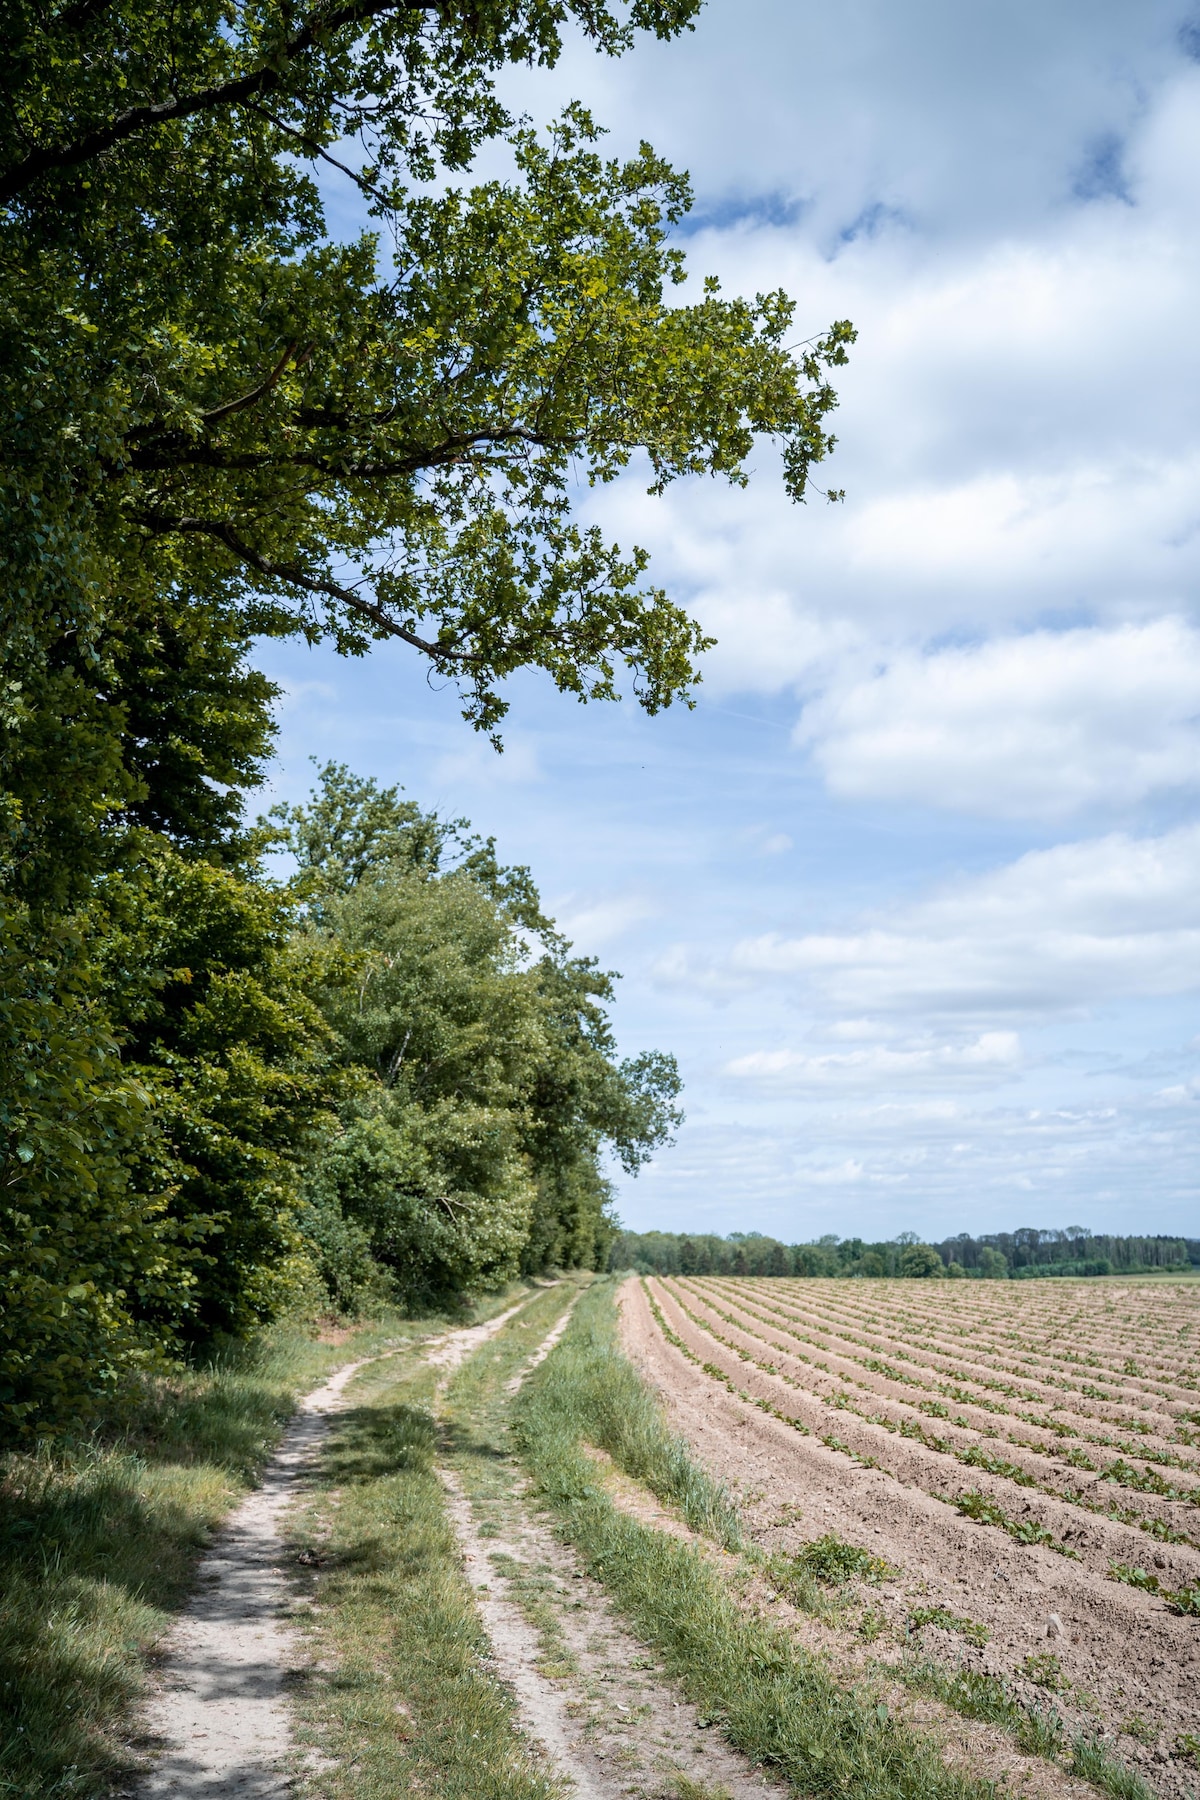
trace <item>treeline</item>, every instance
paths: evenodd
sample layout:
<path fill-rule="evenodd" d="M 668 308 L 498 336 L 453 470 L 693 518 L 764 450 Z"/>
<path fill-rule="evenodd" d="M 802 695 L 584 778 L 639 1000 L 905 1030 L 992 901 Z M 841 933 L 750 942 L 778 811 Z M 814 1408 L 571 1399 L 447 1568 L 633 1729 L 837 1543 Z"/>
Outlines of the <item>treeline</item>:
<path fill-rule="evenodd" d="M 296 15 L 286 6 L 82 4 L 0 6 L 0 1430 L 21 1434 L 84 1419 L 154 1359 L 249 1331 L 317 1287 L 341 1305 L 377 1289 L 412 1297 L 499 1280 L 521 1264 L 603 1259 L 608 1249 L 600 1144 L 632 1165 L 669 1128 L 676 1076 L 663 1058 L 616 1066 L 604 1016 L 608 979 L 554 936 L 526 874 L 498 867 L 489 847 L 385 794 L 332 774 L 312 807 L 277 823 L 301 862 L 296 884 L 266 879 L 267 837 L 245 827 L 243 799 L 263 782 L 278 691 L 253 664 L 256 644 L 293 639 L 357 658 L 387 639 L 457 693 L 465 719 L 496 742 L 518 671 L 533 669 L 579 700 L 616 700 L 622 687 L 651 714 L 689 695 L 708 637 L 648 572 L 649 555 L 576 512 L 577 495 L 644 459 L 655 490 L 704 473 L 741 483 L 766 434 L 793 501 L 834 444 L 826 426 L 854 329 L 842 320 L 796 350 L 795 305 L 783 292 L 727 298 L 710 278 L 689 302 L 678 226 L 692 203 L 688 182 L 645 143 L 627 160 L 601 154 L 601 128 L 575 103 L 539 132 L 502 103 L 507 67 L 551 68 L 577 25 L 606 56 L 685 31 L 702 0 L 476 0 L 462 7 L 387 0 Z M 322 201 L 330 179 L 343 183 L 331 228 Z"/>
<path fill-rule="evenodd" d="M 9 1438 L 85 1420 L 135 1371 L 262 1325 L 290 1306 L 351 1312 L 392 1300 L 412 1306 L 468 1294 L 549 1265 L 603 1267 L 613 1234 L 601 1154 L 613 1152 L 630 1172 L 673 1130 L 678 1080 L 672 1059 L 652 1053 L 618 1064 L 605 1011 L 613 980 L 556 934 L 527 869 L 501 867 L 491 843 L 331 764 L 308 805 L 281 809 L 257 832 L 215 831 L 203 855 L 159 832 L 108 874 L 36 963 L 9 956 L 0 993 L 2 1099 L 13 1144 L 0 1204 L 0 1427 Z M 290 851 L 296 871 L 286 882 L 268 878 L 263 858 L 270 849 Z"/>
<path fill-rule="evenodd" d="M 964 1233 L 936 1245 L 923 1243 L 909 1231 L 892 1240 L 870 1243 L 858 1238 L 843 1239 L 831 1234 L 810 1242 L 789 1244 L 760 1233 L 734 1233 L 730 1235 L 620 1232 L 612 1242 L 609 1265 L 613 1270 L 632 1269 L 643 1273 L 868 1278 L 1025 1278 L 1062 1275 L 1090 1276 L 1200 1267 L 1200 1241 L 1164 1237 L 1095 1236 L 1082 1227 L 1060 1230 L 1021 1229 L 1013 1233 L 992 1234 L 976 1239 Z"/>

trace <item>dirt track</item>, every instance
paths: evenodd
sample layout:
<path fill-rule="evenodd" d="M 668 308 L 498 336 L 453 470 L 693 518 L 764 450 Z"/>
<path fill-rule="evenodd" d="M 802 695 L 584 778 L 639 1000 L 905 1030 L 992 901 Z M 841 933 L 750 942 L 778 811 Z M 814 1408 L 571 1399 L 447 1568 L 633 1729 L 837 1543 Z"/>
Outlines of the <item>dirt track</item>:
<path fill-rule="evenodd" d="M 1124 1722 L 1143 1721 L 1150 1745 L 1124 1732 L 1114 1746 L 1123 1760 L 1138 1765 L 1161 1793 L 1182 1798 L 1197 1785 L 1195 1768 L 1171 1754 L 1180 1733 L 1200 1734 L 1200 1624 L 1169 1613 L 1154 1597 L 1105 1578 L 1106 1558 L 1135 1538 L 1144 1560 L 1167 1549 L 1181 1571 L 1196 1560 L 1196 1551 L 1147 1543 L 1144 1535 L 1037 1494 L 1024 1503 L 1065 1531 L 1072 1516 L 1097 1553 L 1077 1562 L 965 1519 L 926 1489 L 966 1485 L 948 1480 L 942 1458 L 937 1481 L 926 1466 L 932 1453 L 838 1413 L 831 1414 L 844 1441 L 873 1428 L 886 1447 L 885 1467 L 868 1468 L 735 1396 L 664 1339 L 639 1284 L 629 1281 L 623 1291 L 623 1334 L 628 1354 L 665 1396 L 673 1426 L 690 1441 L 701 1463 L 735 1489 L 755 1538 L 771 1549 L 786 1549 L 831 1531 L 880 1555 L 902 1573 L 874 1599 L 888 1617 L 892 1660 L 899 1656 L 913 1605 L 939 1605 L 988 1627 L 992 1640 L 981 1650 L 933 1626 L 922 1632 L 922 1649 L 940 1660 L 1002 1675 L 1027 1699 L 1044 1703 L 1049 1696 L 1017 1674 L 1025 1658 L 1051 1652 L 1059 1658 L 1068 1691 L 1054 1694 L 1054 1703 L 1071 1725 L 1115 1733 Z M 704 1361 L 723 1371 L 738 1388 L 798 1418 L 812 1399 L 744 1359 L 696 1325 L 674 1300 L 672 1283 L 654 1281 L 649 1285 L 671 1328 Z M 705 1313 L 694 1292 L 686 1294 L 689 1311 Z M 734 1343 L 740 1334 L 718 1318 L 719 1329 Z M 972 1485 L 987 1489 L 987 1478 L 972 1471 Z M 888 1657 L 887 1639 L 873 1647 Z"/>

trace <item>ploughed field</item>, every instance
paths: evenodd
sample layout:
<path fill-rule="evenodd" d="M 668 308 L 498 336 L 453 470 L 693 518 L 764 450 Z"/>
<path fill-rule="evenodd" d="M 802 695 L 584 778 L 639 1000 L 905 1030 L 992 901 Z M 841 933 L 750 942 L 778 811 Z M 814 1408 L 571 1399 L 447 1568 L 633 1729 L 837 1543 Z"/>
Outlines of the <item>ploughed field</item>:
<path fill-rule="evenodd" d="M 1192 1281 L 915 1282 L 676 1278 L 626 1284 L 623 1310 L 626 1347 L 667 1398 L 671 1418 L 705 1465 L 731 1483 L 759 1545 L 786 1558 L 829 1533 L 880 1560 L 843 1604 L 834 1628 L 897 1664 L 996 1680 L 1025 1707 L 1054 1709 L 1068 1730 L 1090 1732 L 1164 1794 L 1186 1795 L 1200 1784 L 1200 1284 Z"/>

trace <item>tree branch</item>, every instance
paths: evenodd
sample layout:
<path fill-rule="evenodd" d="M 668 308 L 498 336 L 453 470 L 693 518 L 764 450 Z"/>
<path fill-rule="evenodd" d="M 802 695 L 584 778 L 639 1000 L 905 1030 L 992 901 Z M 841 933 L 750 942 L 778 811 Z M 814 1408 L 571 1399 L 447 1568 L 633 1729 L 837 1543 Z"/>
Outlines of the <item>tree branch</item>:
<path fill-rule="evenodd" d="M 466 664 L 476 659 L 468 651 L 424 639 L 390 617 L 381 607 L 349 589 L 325 577 L 315 577 L 294 566 L 276 562 L 247 545 L 228 522 L 184 515 L 174 516 L 150 512 L 134 515 L 135 521 L 156 534 L 185 533 L 207 536 L 220 543 L 248 567 L 272 579 L 285 581 L 306 591 L 339 600 L 352 611 L 369 620 L 387 635 L 401 639 L 439 663 L 449 660 Z"/>
<path fill-rule="evenodd" d="M 265 380 L 247 394 L 218 406 L 200 415 L 202 423 L 207 426 L 227 417 L 247 409 L 264 396 L 277 384 L 298 346 L 298 340 L 291 340 L 277 364 Z M 297 361 L 298 368 L 311 357 L 313 346 L 309 345 Z"/>
<path fill-rule="evenodd" d="M 383 13 L 406 10 L 438 10 L 443 0 L 345 0 L 325 13 L 318 12 L 282 46 L 276 58 L 234 79 L 160 102 L 134 106 L 69 143 L 35 149 L 0 176 L 0 205 L 13 199 L 46 174 L 84 163 L 145 129 L 244 101 L 283 85 L 283 66 L 313 48 L 322 37 L 348 25 L 361 24 Z"/>
<path fill-rule="evenodd" d="M 451 437 L 438 444 L 383 461 L 369 462 L 302 452 L 277 453 L 270 450 L 235 451 L 186 439 L 151 441 L 128 452 L 128 466 L 147 472 L 193 467 L 245 472 L 274 468 L 297 468 L 345 480 L 379 480 L 407 475 L 464 461 L 477 451 L 519 442 L 538 448 L 551 448 L 555 440 L 526 428 L 514 425 L 493 427 Z M 214 414 L 203 415 L 206 421 L 252 403 L 267 387 L 262 388 Z M 578 439 L 562 439 L 558 446 L 566 451 L 578 447 Z M 326 416 L 321 422 L 330 426 L 336 422 Z M 301 414 L 297 423 L 312 422 Z"/>

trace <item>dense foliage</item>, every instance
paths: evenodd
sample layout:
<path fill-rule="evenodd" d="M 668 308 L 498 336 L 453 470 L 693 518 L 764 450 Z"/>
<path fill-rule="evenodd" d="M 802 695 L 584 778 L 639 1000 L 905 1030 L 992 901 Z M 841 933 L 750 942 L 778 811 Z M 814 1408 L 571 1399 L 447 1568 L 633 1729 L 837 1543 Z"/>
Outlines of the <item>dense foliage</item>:
<path fill-rule="evenodd" d="M 295 885 L 305 910 L 299 949 L 312 971 L 309 986 L 334 1034 L 342 1076 L 337 1130 L 309 1179 L 310 1234 L 321 1245 L 321 1273 L 343 1306 L 385 1285 L 411 1302 L 471 1289 L 552 1265 L 603 1267 L 613 1232 L 600 1153 L 608 1146 L 632 1173 L 677 1125 L 678 1078 L 672 1058 L 652 1053 L 617 1064 L 604 1004 L 611 998 L 613 977 L 575 955 L 544 916 L 528 870 L 499 867 L 493 846 L 419 811 L 399 795 L 330 765 L 311 804 L 278 813 L 300 870 Z"/>
<path fill-rule="evenodd" d="M 921 1243 L 913 1232 L 905 1232 L 893 1240 L 869 1243 L 859 1238 L 841 1239 L 831 1234 L 814 1241 L 789 1245 L 758 1233 L 728 1235 L 620 1232 L 610 1251 L 610 1267 L 650 1273 L 828 1277 L 982 1278 L 995 1279 L 1136 1273 L 1200 1266 L 1200 1240 L 1148 1237 L 1097 1236 L 1078 1226 L 1063 1231 L 1031 1228 L 973 1239 L 965 1233 L 937 1245 Z"/>
<path fill-rule="evenodd" d="M 345 861 L 341 887 L 313 837 L 294 893 L 271 886 L 242 810 L 270 755 L 272 687 L 248 660 L 255 639 L 300 634 L 356 654 L 394 637 L 459 687 L 466 717 L 495 736 L 507 675 L 531 665 L 580 698 L 615 697 L 622 667 L 648 711 L 687 697 L 703 637 L 683 608 L 645 578 L 646 556 L 576 522 L 572 491 L 641 467 L 652 490 L 700 474 L 742 482 L 756 437 L 773 437 L 794 499 L 829 448 L 830 375 L 854 334 L 843 324 L 795 349 L 787 297 L 726 298 L 711 281 L 691 291 L 672 234 L 690 201 L 686 181 L 645 146 L 627 162 L 603 157 L 595 124 L 575 106 L 540 134 L 508 116 L 495 85 L 507 64 L 553 64 L 565 30 L 581 30 L 607 55 L 686 28 L 700 0 L 317 0 L 307 5 L 19 0 L 0 10 L 0 1278 L 0 1421 L 13 1432 L 84 1418 L 134 1369 L 222 1331 L 246 1332 L 314 1279 L 312 1245 L 338 1296 L 493 1279 L 519 1262 L 597 1259 L 606 1247 L 599 1145 L 635 1161 L 667 1126 L 674 1071 L 653 1058 L 617 1071 L 603 1021 L 608 979 L 520 913 L 532 892 L 446 828 L 375 794 L 405 852 L 359 819 L 371 866 Z M 515 1033 L 500 1055 L 480 1048 L 494 999 Z M 472 179 L 474 156 L 499 142 L 505 179 Z M 326 183 L 356 227 L 340 237 L 326 226 Z M 370 971 L 362 1017 L 350 1003 L 353 970 Z"/>

